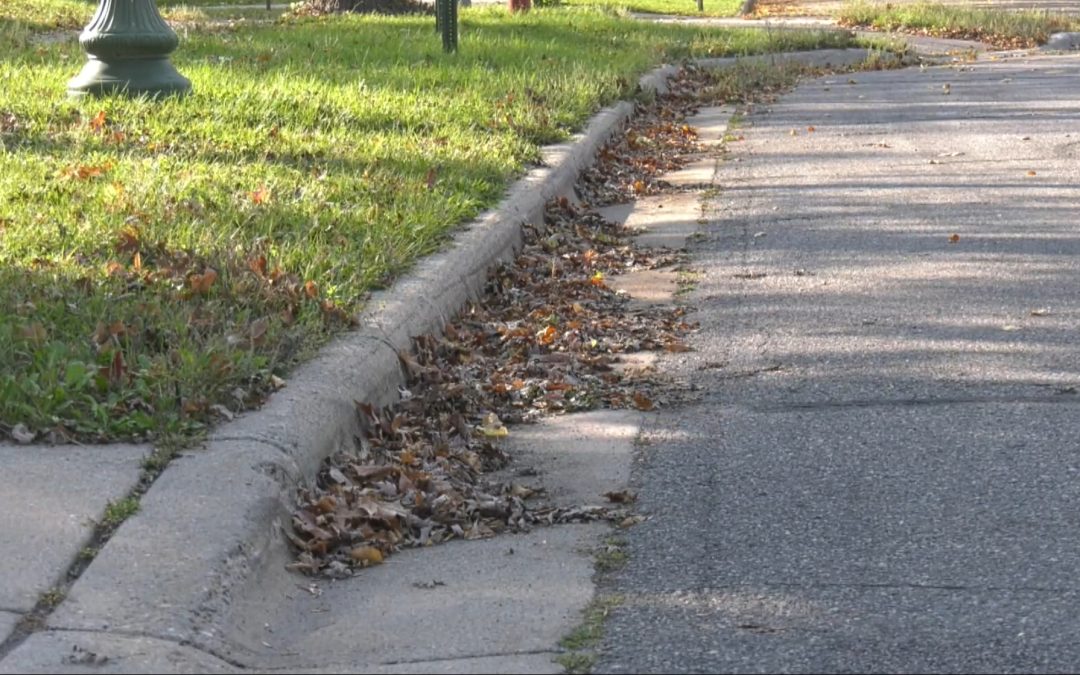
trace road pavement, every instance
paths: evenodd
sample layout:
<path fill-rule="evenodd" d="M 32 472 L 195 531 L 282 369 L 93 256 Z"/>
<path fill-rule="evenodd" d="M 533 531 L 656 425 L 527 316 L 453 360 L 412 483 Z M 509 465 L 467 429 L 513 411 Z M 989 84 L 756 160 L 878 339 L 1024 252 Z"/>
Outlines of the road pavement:
<path fill-rule="evenodd" d="M 687 300 L 701 325 L 693 353 L 668 356 L 660 365 L 704 390 L 700 403 L 655 416 L 642 434 L 647 456 L 634 477 L 642 509 L 652 517 L 629 534 L 629 564 L 604 591 L 623 598 L 608 623 L 604 654 L 594 672 L 1074 672 L 1080 665 L 1080 621 L 1075 613 L 1080 587 L 1080 220 L 1080 56 L 993 57 L 948 66 L 818 78 L 748 115 L 715 176 L 706 235 L 692 257 L 701 277 Z"/>

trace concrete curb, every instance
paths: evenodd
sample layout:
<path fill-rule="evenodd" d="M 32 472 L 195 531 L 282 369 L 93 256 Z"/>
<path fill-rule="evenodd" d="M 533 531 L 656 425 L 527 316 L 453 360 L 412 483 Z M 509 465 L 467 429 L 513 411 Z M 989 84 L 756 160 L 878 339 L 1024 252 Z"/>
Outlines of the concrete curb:
<path fill-rule="evenodd" d="M 510 258 L 520 245 L 524 223 L 543 223 L 544 203 L 571 190 L 580 172 L 591 164 L 599 148 L 631 115 L 635 105 L 624 101 L 593 116 L 585 131 L 569 142 L 544 149 L 546 167 L 534 169 L 512 186 L 502 203 L 459 232 L 449 250 L 423 259 L 412 273 L 375 297 L 361 317 L 361 330 L 339 337 L 293 374 L 286 387 L 272 397 L 264 408 L 230 422 L 213 433 L 204 448 L 178 457 L 143 497 L 140 512 L 125 522 L 71 589 L 67 598 L 48 619 L 48 628 L 164 639 L 219 655 L 226 638 L 226 611 L 235 598 L 260 599 L 259 566 L 287 559 L 286 545 L 279 529 L 288 525 L 295 488 L 312 480 L 324 458 L 338 448 L 351 446 L 356 430 L 354 400 L 385 404 L 395 400 L 403 378 L 396 352 L 410 347 L 411 337 L 436 331 L 470 298 L 479 294 L 491 266 Z M 661 67 L 639 79 L 642 90 L 664 93 L 676 66 Z M 866 50 L 830 50 L 835 62 L 865 59 Z M 807 57 L 820 62 L 825 51 L 783 55 L 784 59 Z M 701 63 L 714 68 L 736 59 L 707 59 Z"/>

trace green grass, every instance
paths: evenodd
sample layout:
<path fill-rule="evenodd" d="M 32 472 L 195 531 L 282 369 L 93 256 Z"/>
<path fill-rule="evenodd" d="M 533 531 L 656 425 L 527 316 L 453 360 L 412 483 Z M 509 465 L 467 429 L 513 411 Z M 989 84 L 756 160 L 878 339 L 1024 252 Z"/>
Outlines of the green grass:
<path fill-rule="evenodd" d="M 32 30 L 67 29 L 80 29 L 87 23 L 97 5 L 97 0 L 4 0 L 0 5 L 0 39 L 5 38 L 5 32 L 13 29 L 12 24 L 18 23 Z M 155 0 L 164 17 L 178 16 L 184 17 L 193 13 L 203 16 L 209 14 L 211 18 L 230 18 L 237 17 L 256 18 L 268 15 L 266 9 L 222 9 L 208 10 L 200 9 L 215 6 L 244 5 L 259 4 L 250 0 Z M 272 15 L 280 15 L 280 10 L 273 10 Z"/>
<path fill-rule="evenodd" d="M 0 5 L 0 39 L 5 39 L 9 37 L 7 33 L 15 28 L 11 25 L 17 23 L 35 30 L 41 30 L 61 28 L 80 28 L 86 23 L 92 14 L 94 5 L 84 0 L 4 0 Z"/>
<path fill-rule="evenodd" d="M 784 33 L 776 43 L 759 32 L 648 25 L 605 13 L 567 8 L 511 17 L 502 10 L 463 11 L 461 54 L 444 56 L 429 18 L 353 16 L 183 30 L 183 43 L 172 60 L 195 83 L 193 96 L 159 102 L 121 99 L 70 101 L 64 86 L 84 60 L 74 40 L 37 42 L 33 35 L 62 19 L 76 2 L 20 0 L 4 6 L 0 36 L 0 222 L 0 436 L 21 424 L 33 432 L 89 441 L 195 433 L 210 421 L 260 403 L 292 366 L 343 328 L 371 290 L 385 286 L 420 256 L 437 249 L 454 227 L 496 202 L 509 182 L 539 157 L 538 145 L 563 139 L 601 105 L 632 94 L 636 76 L 663 59 L 839 44 L 843 36 Z M 39 2 L 44 23 L 24 24 L 19 10 Z"/>
<path fill-rule="evenodd" d="M 908 5 L 894 5 L 882 2 L 866 2 L 861 0 L 844 6 L 837 18 L 842 25 L 856 27 L 869 27 L 877 30 L 905 32 L 952 38 L 980 40 L 1002 48 L 1025 48 L 1045 43 L 1052 33 L 1080 29 L 1080 19 L 1060 14 L 1036 11 L 1007 11 L 949 6 L 938 3 L 924 2 Z"/>
<path fill-rule="evenodd" d="M 585 674 L 590 672 L 597 658 L 595 650 L 603 640 L 606 620 L 610 612 L 624 603 L 624 597 L 617 595 L 602 594 L 595 597 L 584 611 L 581 623 L 560 640 L 560 647 L 565 651 L 554 660 L 564 667 L 565 672 Z"/>
<path fill-rule="evenodd" d="M 115 502 L 109 502 L 106 507 L 102 520 L 102 526 L 108 528 L 114 528 L 118 526 L 128 518 L 135 514 L 139 509 L 139 502 L 137 497 L 127 497 Z"/>
<path fill-rule="evenodd" d="M 590 6 L 644 13 L 693 16 L 727 17 L 739 15 L 744 0 L 704 0 L 704 12 L 698 11 L 697 0 L 561 0 L 568 5 Z"/>

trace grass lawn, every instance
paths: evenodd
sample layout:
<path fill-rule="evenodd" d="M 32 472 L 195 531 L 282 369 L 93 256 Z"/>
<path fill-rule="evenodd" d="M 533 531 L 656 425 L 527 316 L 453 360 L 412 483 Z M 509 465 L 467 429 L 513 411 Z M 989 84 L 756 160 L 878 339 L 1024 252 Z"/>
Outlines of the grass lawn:
<path fill-rule="evenodd" d="M 837 17 L 841 25 L 856 27 L 869 27 L 877 30 L 919 33 L 942 37 L 980 40 L 1002 48 L 1025 48 L 1045 43 L 1052 33 L 1080 30 L 1080 19 L 1060 14 L 1036 11 L 1008 11 L 950 6 L 939 3 L 926 2 L 904 5 L 859 0 L 845 5 Z"/>
<path fill-rule="evenodd" d="M 156 103 L 121 99 L 70 101 L 64 87 L 85 60 L 74 38 L 39 40 L 40 31 L 82 25 L 84 3 L 74 0 L 6 0 L 0 10 L 0 262 L 0 437 L 45 434 L 88 441 L 192 432 L 214 418 L 257 404 L 295 364 L 348 324 L 370 290 L 386 285 L 420 256 L 438 248 L 452 229 L 497 201 L 510 181 L 539 157 L 538 146 L 564 138 L 601 105 L 631 94 L 637 76 L 661 60 L 842 44 L 842 35 L 736 31 L 642 24 L 603 12 L 563 8 L 510 16 L 502 10 L 464 10 L 460 54 L 443 55 L 430 18 L 350 16 L 250 25 L 180 27 L 182 42 L 173 63 L 195 83 L 193 96 Z"/>
<path fill-rule="evenodd" d="M 713 16 L 728 17 L 738 15 L 743 4 L 743 0 L 703 0 L 704 12 L 698 10 L 697 0 L 563 0 L 566 5 L 574 5 L 602 7 L 617 9 L 624 9 L 635 12 L 661 14 L 700 16 Z"/>

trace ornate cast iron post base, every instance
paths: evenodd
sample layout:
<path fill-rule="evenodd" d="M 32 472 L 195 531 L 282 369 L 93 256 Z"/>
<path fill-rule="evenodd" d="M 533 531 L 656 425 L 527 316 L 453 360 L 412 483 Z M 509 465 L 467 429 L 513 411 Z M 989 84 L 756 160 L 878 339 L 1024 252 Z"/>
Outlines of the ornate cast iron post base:
<path fill-rule="evenodd" d="M 191 90 L 191 82 L 174 69 L 167 56 L 175 50 L 179 42 L 177 35 L 161 17 L 153 0 L 100 0 L 98 8 L 90 22 L 80 35 L 80 42 L 89 57 L 81 73 L 68 83 L 68 94 L 75 97 L 119 94 L 134 96 L 146 95 L 153 97 L 184 94 Z"/>

